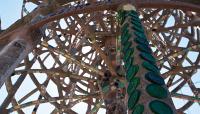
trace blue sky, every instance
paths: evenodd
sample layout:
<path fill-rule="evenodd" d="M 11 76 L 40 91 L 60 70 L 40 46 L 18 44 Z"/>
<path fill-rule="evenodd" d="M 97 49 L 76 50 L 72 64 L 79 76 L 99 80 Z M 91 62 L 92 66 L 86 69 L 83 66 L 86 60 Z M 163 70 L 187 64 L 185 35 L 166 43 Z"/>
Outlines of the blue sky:
<path fill-rule="evenodd" d="M 22 0 L 0 0 L 0 16 L 2 20 L 2 28 L 4 29 L 11 25 L 13 23 L 17 20 L 20 19 L 21 12 Z"/>
<path fill-rule="evenodd" d="M 4 29 L 8 27 L 17 20 L 21 18 L 21 17 L 22 1 L 24 0 L 0 0 L 0 15 L 2 22 L 2 29 Z M 29 11 L 35 8 L 35 5 L 31 4 L 27 4 L 27 9 L 28 7 Z"/>

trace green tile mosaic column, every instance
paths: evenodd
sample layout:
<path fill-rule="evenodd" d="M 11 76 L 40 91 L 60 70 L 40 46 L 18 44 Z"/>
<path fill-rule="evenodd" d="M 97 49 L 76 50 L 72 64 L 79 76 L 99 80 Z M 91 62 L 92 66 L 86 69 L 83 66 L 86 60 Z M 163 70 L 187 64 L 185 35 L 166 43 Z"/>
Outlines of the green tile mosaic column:
<path fill-rule="evenodd" d="M 175 114 L 175 109 L 171 99 L 168 91 L 166 87 L 163 79 L 160 75 L 160 71 L 156 65 L 156 61 L 154 57 L 152 56 L 152 52 L 149 46 L 149 43 L 146 37 L 143 27 L 139 18 L 139 16 L 134 7 L 134 6 L 127 4 L 129 5 L 124 5 L 118 13 L 119 17 L 119 22 L 121 25 L 121 41 L 123 57 L 125 72 L 126 70 L 126 79 L 128 83 L 127 86 L 127 93 L 128 99 L 127 103 L 128 103 L 129 114 Z"/>

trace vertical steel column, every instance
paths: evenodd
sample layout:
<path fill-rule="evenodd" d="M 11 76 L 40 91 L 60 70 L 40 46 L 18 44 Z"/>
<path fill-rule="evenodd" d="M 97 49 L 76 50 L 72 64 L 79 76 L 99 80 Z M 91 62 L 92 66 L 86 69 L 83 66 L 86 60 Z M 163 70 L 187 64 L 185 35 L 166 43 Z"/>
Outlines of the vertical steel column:
<path fill-rule="evenodd" d="M 121 26 L 121 41 L 123 57 L 125 72 L 126 70 L 126 79 L 128 83 L 127 86 L 127 96 L 128 100 L 127 103 L 129 111 L 129 114 L 153 114 L 151 113 L 160 114 L 175 114 L 175 108 L 170 97 L 168 90 L 165 85 L 164 79 L 160 76 L 160 71 L 157 66 L 155 58 L 152 56 L 152 52 L 149 46 L 149 43 L 147 39 L 142 25 L 137 12 L 136 11 L 135 7 L 129 4 L 125 5 L 123 5 L 121 9 L 118 14 L 119 14 L 119 18 Z"/>
<path fill-rule="evenodd" d="M 26 41 L 22 40 L 21 40 L 17 38 L 17 39 L 14 40 L 10 42 L 4 47 L 3 48 L 0 52 L 0 88 L 6 80 L 8 76 L 10 76 L 13 72 L 14 70 L 17 66 L 27 55 L 31 47 L 30 47 Z"/>
<path fill-rule="evenodd" d="M 22 61 L 32 50 L 34 45 L 37 44 L 41 37 L 41 33 L 40 30 L 30 30 L 29 27 L 22 27 L 18 29 L 17 29 L 14 33 L 6 38 L 2 39 L 1 38 L 0 49 L 1 47 L 0 52 L 0 87 L 2 87 L 2 86 L 6 80 L 14 71 L 14 70 Z"/>

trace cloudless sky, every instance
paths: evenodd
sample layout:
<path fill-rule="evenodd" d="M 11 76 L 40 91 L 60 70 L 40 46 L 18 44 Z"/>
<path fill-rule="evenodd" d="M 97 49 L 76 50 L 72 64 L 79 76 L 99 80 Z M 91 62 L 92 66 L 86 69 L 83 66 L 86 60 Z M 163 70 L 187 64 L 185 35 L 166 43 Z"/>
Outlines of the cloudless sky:
<path fill-rule="evenodd" d="M 11 25 L 13 23 L 17 20 L 20 19 L 21 11 L 22 4 L 22 0 L 0 0 L 0 15 L 2 22 L 2 28 L 4 29 Z"/>

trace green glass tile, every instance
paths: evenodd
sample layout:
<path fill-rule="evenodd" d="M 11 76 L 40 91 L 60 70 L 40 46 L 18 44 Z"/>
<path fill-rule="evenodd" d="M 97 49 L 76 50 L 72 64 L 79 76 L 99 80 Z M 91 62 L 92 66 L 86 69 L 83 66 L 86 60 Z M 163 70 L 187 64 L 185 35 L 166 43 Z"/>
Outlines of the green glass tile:
<path fill-rule="evenodd" d="M 124 25 L 121 30 L 122 33 L 126 32 L 127 30 L 128 32 L 128 25 L 130 24 L 127 23 L 125 24 Z"/>
<path fill-rule="evenodd" d="M 128 49 L 130 49 L 132 42 L 127 42 L 124 46 L 122 52 L 123 50 L 123 54 L 124 53 L 128 51 Z"/>
<path fill-rule="evenodd" d="M 135 48 L 129 48 L 125 54 L 124 56 L 124 60 L 126 61 L 130 58 L 128 57 L 133 57 L 134 49 Z"/>
<path fill-rule="evenodd" d="M 129 59 L 126 63 L 125 61 L 125 68 L 127 71 L 129 67 L 133 65 L 133 59 Z"/>
<path fill-rule="evenodd" d="M 121 44 L 122 42 L 125 43 L 125 39 L 127 42 L 126 37 L 130 35 L 128 35 L 129 33 L 128 32 L 124 32 L 121 36 Z M 129 36 L 128 40 L 130 38 Z"/>
<path fill-rule="evenodd" d="M 109 90 L 109 85 L 102 87 L 102 91 L 105 93 L 107 93 Z"/>
<path fill-rule="evenodd" d="M 124 22 L 126 18 L 126 16 L 127 15 L 123 14 L 120 19 L 120 24 L 122 25 Z"/>
<path fill-rule="evenodd" d="M 102 87 L 109 86 L 110 82 L 108 81 L 103 81 L 103 83 L 101 83 L 101 85 Z"/>
<path fill-rule="evenodd" d="M 159 85 L 155 84 L 151 84 L 147 86 L 146 89 L 147 93 L 151 96 L 155 98 L 162 99 L 167 98 L 168 94 L 166 89 Z"/>
<path fill-rule="evenodd" d="M 143 44 L 144 45 L 138 44 L 136 47 L 139 51 L 149 53 L 151 54 L 153 52 L 151 50 L 147 45 Z"/>
<path fill-rule="evenodd" d="M 128 15 L 132 17 L 131 18 L 135 19 L 140 20 L 139 15 L 137 14 L 130 14 Z"/>
<path fill-rule="evenodd" d="M 156 84 L 160 85 L 164 85 L 165 83 L 163 78 L 159 75 L 153 72 L 149 72 L 145 74 L 145 78 L 149 81 Z"/>
<path fill-rule="evenodd" d="M 150 63 L 146 61 L 145 60 L 142 64 L 142 66 L 148 70 L 153 72 L 159 74 L 159 70 L 155 65 Z"/>
<path fill-rule="evenodd" d="M 128 109 L 131 110 L 132 110 L 137 103 L 140 97 L 140 93 L 141 94 L 139 90 L 136 90 L 132 92 L 128 100 Z"/>
<path fill-rule="evenodd" d="M 141 58 L 153 64 L 157 63 L 156 62 L 155 58 L 150 54 L 148 53 L 141 52 L 140 55 Z"/>
<path fill-rule="evenodd" d="M 143 28 L 139 27 L 134 25 L 133 27 L 132 25 L 132 29 L 138 32 L 143 33 L 144 33 L 144 32 Z"/>
<path fill-rule="evenodd" d="M 136 25 L 136 21 L 138 25 L 141 24 L 141 20 L 137 17 L 131 17 L 131 22 L 134 26 L 134 22 Z"/>
<path fill-rule="evenodd" d="M 141 45 L 146 44 L 144 45 L 149 45 L 148 41 L 146 39 L 140 38 L 139 39 L 138 37 L 134 39 L 135 42 L 141 44 Z"/>
<path fill-rule="evenodd" d="M 123 36 L 127 34 L 128 32 L 128 28 L 124 28 L 126 29 L 122 29 L 121 34 L 121 36 Z"/>
<path fill-rule="evenodd" d="M 134 57 L 132 56 L 128 58 L 125 58 L 124 56 L 123 60 L 125 63 L 126 64 L 132 60 L 134 60 Z M 128 66 L 127 68 L 129 68 Z M 132 63 L 133 63 L 133 62 L 132 61 Z"/>
<path fill-rule="evenodd" d="M 139 37 L 140 38 L 147 39 L 145 34 L 137 31 L 134 31 L 135 36 Z"/>
<path fill-rule="evenodd" d="M 127 92 L 129 96 L 137 87 L 140 83 L 140 79 L 138 77 L 135 77 L 128 83 Z"/>
<path fill-rule="evenodd" d="M 126 23 L 122 25 L 122 30 L 126 29 L 130 26 L 128 25 L 130 24 Z"/>
<path fill-rule="evenodd" d="M 138 21 L 136 22 L 141 23 L 141 19 L 137 16 L 135 16 L 131 15 L 131 22 L 134 21 Z"/>
<path fill-rule="evenodd" d="M 128 35 L 129 31 L 128 29 L 124 29 L 124 31 L 122 31 L 122 35 L 121 36 L 123 37 L 127 35 Z"/>
<path fill-rule="evenodd" d="M 136 13 L 129 13 L 129 16 L 133 17 L 131 18 L 136 18 L 137 19 L 138 18 L 139 20 L 139 15 Z"/>
<path fill-rule="evenodd" d="M 132 11 L 128 13 L 128 15 L 136 17 L 138 17 L 138 13 L 136 11 Z"/>
<path fill-rule="evenodd" d="M 132 18 L 132 17 L 136 17 L 135 18 L 137 17 L 131 14 L 127 14 L 127 18 L 128 16 Z"/>
<path fill-rule="evenodd" d="M 173 114 L 173 111 L 170 107 L 170 106 L 163 102 L 161 101 L 155 100 L 151 102 L 150 102 L 149 106 L 153 113 L 158 114 Z"/>
<path fill-rule="evenodd" d="M 140 104 L 136 105 L 132 113 L 133 114 L 143 114 L 144 110 L 144 106 Z"/>
<path fill-rule="evenodd" d="M 130 39 L 131 35 L 132 34 L 127 33 L 129 34 L 127 34 L 121 38 L 122 45 L 123 44 L 124 44 L 124 46 L 129 39 Z"/>
<path fill-rule="evenodd" d="M 122 18 L 120 23 L 121 25 L 125 22 L 125 18 Z"/>
<path fill-rule="evenodd" d="M 137 65 L 133 65 L 130 67 L 129 68 L 127 71 L 126 77 L 127 81 L 131 81 L 131 80 L 137 73 L 139 69 L 139 66 Z"/>
<path fill-rule="evenodd" d="M 139 19 L 139 15 L 136 11 L 132 11 L 128 13 L 127 14 L 134 17 L 138 17 Z"/>
<path fill-rule="evenodd" d="M 140 21 L 132 19 L 131 22 L 132 25 L 140 28 L 144 28 L 143 27 Z"/>

